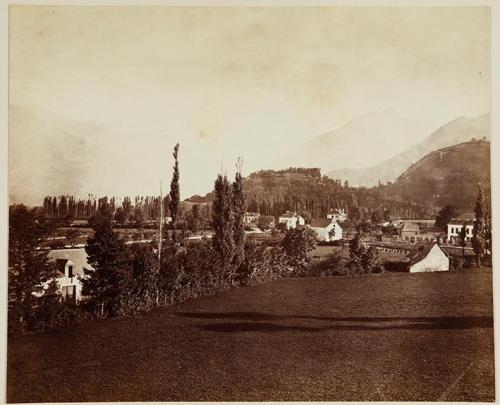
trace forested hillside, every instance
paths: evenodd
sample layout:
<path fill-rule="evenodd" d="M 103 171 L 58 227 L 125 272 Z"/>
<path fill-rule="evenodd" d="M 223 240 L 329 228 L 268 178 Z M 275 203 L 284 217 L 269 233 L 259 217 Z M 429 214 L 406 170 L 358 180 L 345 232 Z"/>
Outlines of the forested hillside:
<path fill-rule="evenodd" d="M 283 170 L 262 170 L 251 174 L 246 178 L 244 183 L 248 210 L 277 217 L 287 210 L 295 210 L 308 217 L 324 217 L 330 208 L 343 208 L 347 210 L 351 219 L 367 217 L 374 211 L 381 212 L 390 211 L 394 215 L 405 217 L 432 217 L 436 213 L 434 208 L 416 204 L 411 201 L 404 201 L 390 197 L 385 197 L 378 188 L 371 189 L 350 187 L 348 183 L 338 179 L 332 179 L 321 175 L 320 168 L 291 168 Z M 212 193 L 208 193 L 205 197 L 195 196 L 187 200 L 194 202 L 211 202 Z"/>
<path fill-rule="evenodd" d="M 477 194 L 477 187 L 480 182 L 489 200 L 490 188 L 490 143 L 486 140 L 474 140 L 438 150 L 427 155 L 414 164 L 400 176 L 396 182 L 384 188 L 384 196 L 397 196 L 402 200 L 415 202 L 421 204 L 429 204 L 440 206 L 451 204 L 460 209 L 472 211 Z"/>

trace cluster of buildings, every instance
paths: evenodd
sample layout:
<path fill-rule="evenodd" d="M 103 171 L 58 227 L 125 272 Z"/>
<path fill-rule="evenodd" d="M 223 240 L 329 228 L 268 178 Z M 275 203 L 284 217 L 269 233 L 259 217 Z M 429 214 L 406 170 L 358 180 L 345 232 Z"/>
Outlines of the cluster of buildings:
<path fill-rule="evenodd" d="M 441 245 L 446 244 L 450 247 L 459 243 L 462 227 L 466 228 L 466 241 L 471 242 L 474 220 L 474 214 L 466 213 L 451 220 L 447 227 L 447 232 L 445 236 L 442 231 L 432 227 L 434 221 L 426 220 L 398 220 L 394 223 L 398 228 L 398 234 L 392 242 L 397 242 L 397 246 L 389 242 L 371 243 L 384 254 L 404 257 L 406 269 L 410 272 L 439 271 L 445 271 L 449 269 L 449 257 Z M 84 248 L 56 249 L 50 251 L 48 258 L 54 261 L 59 275 L 57 279 L 61 296 L 65 300 L 76 302 L 80 301 L 82 294 L 82 287 L 81 280 L 84 276 L 86 270 L 93 270 L 88 263 L 87 255 Z M 335 209 L 329 211 L 325 218 L 312 218 L 307 225 L 304 217 L 295 212 L 286 212 L 278 218 L 278 226 L 286 230 L 307 226 L 316 233 L 317 240 L 321 242 L 333 242 L 343 239 L 346 233 L 341 224 L 347 220 L 347 213 L 342 209 Z M 246 212 L 244 218 L 245 225 L 254 226 L 258 224 L 261 214 L 254 212 Z M 270 226 L 274 228 L 274 218 Z M 432 242 L 424 244 L 418 242 Z"/>
<path fill-rule="evenodd" d="M 347 220 L 347 215 L 343 209 L 336 209 L 334 210 L 330 210 L 325 218 L 312 218 L 307 226 L 316 233 L 318 241 L 325 242 L 334 242 L 343 238 L 343 231 L 340 222 Z M 289 212 L 285 213 L 279 217 L 278 223 L 282 225 L 285 230 L 297 228 L 297 227 L 307 225 L 305 220 L 300 214 Z"/>

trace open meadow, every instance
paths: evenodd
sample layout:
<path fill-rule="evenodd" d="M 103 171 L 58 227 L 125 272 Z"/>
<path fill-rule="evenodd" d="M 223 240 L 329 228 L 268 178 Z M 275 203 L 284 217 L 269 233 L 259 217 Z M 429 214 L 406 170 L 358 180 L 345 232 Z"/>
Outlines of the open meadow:
<path fill-rule="evenodd" d="M 37 335 L 9 338 L 7 402 L 223 400 L 361 400 L 494 401 L 494 368 L 491 270 L 474 270 L 458 273 L 394 274 L 282 280 L 278 282 L 230 290 L 215 296 L 199 298 L 170 308 L 151 312 L 138 319 L 88 321 L 74 328 Z"/>

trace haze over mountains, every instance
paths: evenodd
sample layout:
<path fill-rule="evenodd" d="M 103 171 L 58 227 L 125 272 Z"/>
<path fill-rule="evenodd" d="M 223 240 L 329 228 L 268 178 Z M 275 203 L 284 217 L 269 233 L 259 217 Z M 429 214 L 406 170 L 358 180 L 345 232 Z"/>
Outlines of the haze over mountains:
<path fill-rule="evenodd" d="M 279 159 L 275 166 L 279 168 L 296 167 L 320 167 L 324 174 L 335 170 L 356 169 L 377 164 L 403 151 L 424 139 L 433 129 L 431 125 L 411 118 L 401 116 L 390 109 L 380 112 L 369 112 L 354 119 L 345 125 L 333 131 L 315 137 Z"/>
<path fill-rule="evenodd" d="M 460 117 L 436 129 L 416 120 L 399 116 L 390 110 L 382 113 L 368 113 L 353 120 L 346 125 L 326 134 L 319 135 L 283 157 L 276 165 L 281 168 L 292 167 L 320 167 L 327 176 L 348 181 L 353 186 L 364 186 L 369 187 L 377 185 L 379 181 L 383 183 L 396 180 L 407 168 L 427 154 L 438 149 L 468 141 L 472 138 L 490 138 L 490 114 L 484 114 L 477 117 Z"/>
<path fill-rule="evenodd" d="M 413 164 L 429 153 L 437 150 L 446 147 L 469 141 L 473 138 L 480 139 L 484 138 L 489 139 L 491 131 L 489 114 L 484 114 L 474 118 L 460 117 L 444 125 L 433 132 L 421 142 L 390 158 L 377 165 L 369 166 L 358 169 L 333 170 L 326 173 L 329 177 L 345 179 L 349 181 L 351 185 L 358 186 L 375 186 L 379 181 L 383 183 L 395 180 Z"/>

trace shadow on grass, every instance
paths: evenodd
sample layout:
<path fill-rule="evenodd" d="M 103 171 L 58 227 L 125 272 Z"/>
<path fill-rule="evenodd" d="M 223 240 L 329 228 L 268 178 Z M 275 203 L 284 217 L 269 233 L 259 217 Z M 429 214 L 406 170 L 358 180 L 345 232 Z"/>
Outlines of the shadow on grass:
<path fill-rule="evenodd" d="M 369 331 L 386 330 L 417 330 L 493 328 L 493 317 L 489 316 L 425 317 L 333 317 L 286 315 L 278 315 L 248 312 L 234 312 L 222 313 L 202 312 L 200 313 L 177 313 L 176 316 L 198 319 L 226 319 L 231 321 L 196 325 L 201 329 L 219 332 L 247 332 L 251 331 L 272 332 L 290 331 L 319 332 L 337 330 L 365 330 Z M 282 321 L 291 319 L 309 321 L 324 321 L 332 323 L 325 326 L 308 326 L 286 325 L 270 322 L 274 321 Z M 239 320 L 244 322 L 233 322 Z"/>

